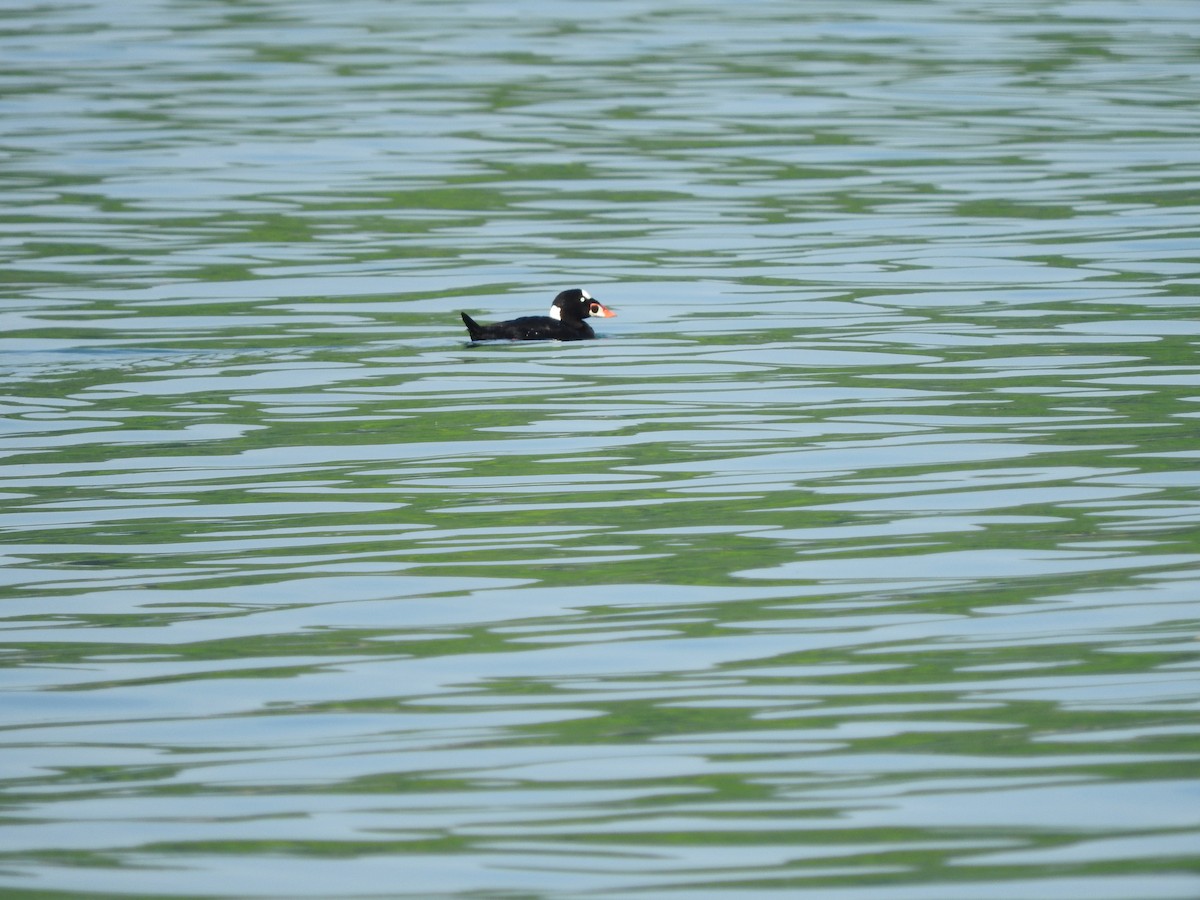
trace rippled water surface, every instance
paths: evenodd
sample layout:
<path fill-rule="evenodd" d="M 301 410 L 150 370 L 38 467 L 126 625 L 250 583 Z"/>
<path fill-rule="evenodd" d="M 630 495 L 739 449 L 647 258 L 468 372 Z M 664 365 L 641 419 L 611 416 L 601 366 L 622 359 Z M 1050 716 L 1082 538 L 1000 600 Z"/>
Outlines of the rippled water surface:
<path fill-rule="evenodd" d="M 2 615 L 0 889 L 13 896 L 693 898 L 809 897 L 824 900 L 1147 900 L 1200 897 L 1200 353 L 1200 11 L 1193 2 L 610 2 L 49 0 L 0 12 L 0 138 Z M 467 345 L 458 310 L 486 321 L 543 311 L 557 290 L 581 285 L 618 310 L 595 342 Z"/>

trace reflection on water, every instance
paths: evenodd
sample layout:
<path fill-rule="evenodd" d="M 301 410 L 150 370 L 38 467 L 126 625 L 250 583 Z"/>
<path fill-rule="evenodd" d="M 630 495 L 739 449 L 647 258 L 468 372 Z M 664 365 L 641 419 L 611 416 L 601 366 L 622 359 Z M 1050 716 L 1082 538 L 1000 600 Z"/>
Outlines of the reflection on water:
<path fill-rule="evenodd" d="M 96 3 L 10 9 L 3 29 L 0 250 L 5 262 L 0 436 L 5 834 L 0 885 L 30 895 L 651 897 L 994 898 L 1192 898 L 1198 894 L 1197 486 L 1196 96 L 1200 21 L 1181 3 L 868 4 L 460 3 Z M 458 310 L 491 318 L 542 312 L 557 290 L 578 284 L 620 310 L 594 343 L 467 346 Z"/>

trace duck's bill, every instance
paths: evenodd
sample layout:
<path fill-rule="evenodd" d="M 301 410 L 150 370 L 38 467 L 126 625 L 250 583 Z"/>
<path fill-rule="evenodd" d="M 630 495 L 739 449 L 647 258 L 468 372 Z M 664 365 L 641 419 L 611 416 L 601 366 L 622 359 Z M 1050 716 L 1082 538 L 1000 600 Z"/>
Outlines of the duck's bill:
<path fill-rule="evenodd" d="M 590 315 L 595 317 L 608 318 L 617 316 L 616 312 L 611 309 L 604 306 L 598 302 L 593 301 L 589 309 Z"/>

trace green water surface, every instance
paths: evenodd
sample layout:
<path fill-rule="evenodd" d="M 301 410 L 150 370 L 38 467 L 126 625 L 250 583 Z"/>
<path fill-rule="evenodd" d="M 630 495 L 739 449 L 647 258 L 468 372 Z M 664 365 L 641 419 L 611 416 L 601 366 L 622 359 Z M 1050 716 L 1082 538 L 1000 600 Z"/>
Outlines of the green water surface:
<path fill-rule="evenodd" d="M 0 557 L 0 890 L 13 897 L 819 898 L 823 900 L 1186 900 L 1200 895 L 1200 568 L 1200 281 L 1200 16 L 1191 2 L 754 2 L 231 2 L 55 0 L 0 12 Z M 485 321 L 543 312 L 558 289 L 575 285 L 618 309 L 594 342 L 467 345 L 459 310 Z"/>

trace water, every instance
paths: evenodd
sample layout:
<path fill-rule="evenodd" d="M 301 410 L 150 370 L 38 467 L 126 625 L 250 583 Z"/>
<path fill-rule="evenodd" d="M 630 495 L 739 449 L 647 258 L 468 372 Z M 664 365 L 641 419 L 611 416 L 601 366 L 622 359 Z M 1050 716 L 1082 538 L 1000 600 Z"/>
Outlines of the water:
<path fill-rule="evenodd" d="M 0 36 L 3 460 L 2 888 L 13 896 L 787 898 L 898 900 L 1200 897 L 1199 469 L 1199 18 L 1191 2 L 966 3 L 454 2 L 50 2 L 6 9 Z M 560 288 L 582 285 L 619 312 L 594 343 L 466 346 L 458 309 L 485 321 L 542 311 Z"/>

